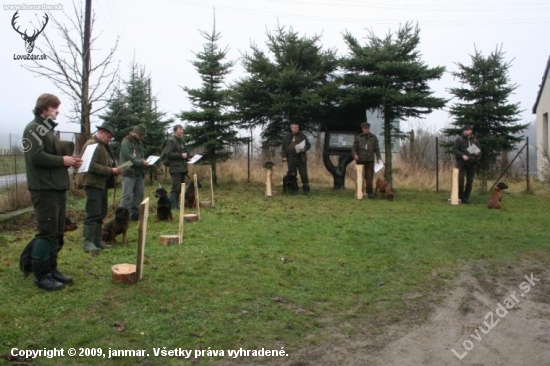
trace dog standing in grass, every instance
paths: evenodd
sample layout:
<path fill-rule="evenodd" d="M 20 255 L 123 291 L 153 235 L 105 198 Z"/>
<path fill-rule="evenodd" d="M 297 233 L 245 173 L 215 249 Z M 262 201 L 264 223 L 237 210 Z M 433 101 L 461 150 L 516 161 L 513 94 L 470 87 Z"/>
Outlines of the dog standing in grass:
<path fill-rule="evenodd" d="M 297 194 L 298 190 L 297 176 L 289 171 L 283 178 L 283 192 L 286 194 Z"/>
<path fill-rule="evenodd" d="M 101 239 L 106 242 L 112 242 L 114 246 L 118 244 L 117 243 L 116 236 L 122 234 L 122 243 L 124 246 L 127 242 L 126 238 L 129 225 L 130 218 L 130 214 L 128 209 L 124 207 L 118 207 L 115 212 L 115 218 L 102 225 L 102 232 Z"/>
<path fill-rule="evenodd" d="M 157 221 L 164 221 L 173 220 L 171 209 L 171 202 L 168 196 L 168 192 L 164 188 L 160 187 L 155 191 L 155 197 L 158 198 L 157 207 Z"/>
<path fill-rule="evenodd" d="M 394 195 L 390 185 L 387 182 L 387 181 L 381 178 L 378 178 L 376 182 L 375 193 L 376 194 L 377 194 L 379 198 L 385 198 L 388 200 L 393 201 Z"/>
<path fill-rule="evenodd" d="M 193 181 L 192 180 L 186 189 L 186 190 L 184 198 L 184 206 L 187 208 L 196 208 L 197 204 L 196 199 L 195 189 L 195 185 Z M 202 186 L 198 180 L 197 179 L 198 187 L 198 188 L 202 188 Z"/>
<path fill-rule="evenodd" d="M 499 183 L 498 183 L 496 187 L 492 190 L 490 199 L 487 203 L 487 207 L 490 209 L 500 209 L 502 208 L 501 201 L 503 196 L 504 190 L 508 188 L 508 187 L 505 183 L 501 182 Z"/>

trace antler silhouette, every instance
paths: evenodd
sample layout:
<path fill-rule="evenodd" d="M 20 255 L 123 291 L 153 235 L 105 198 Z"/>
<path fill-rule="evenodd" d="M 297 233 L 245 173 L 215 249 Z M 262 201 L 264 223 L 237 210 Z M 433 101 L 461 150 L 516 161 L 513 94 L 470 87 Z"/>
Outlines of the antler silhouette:
<path fill-rule="evenodd" d="M 41 29 L 37 32 L 36 28 L 35 30 L 34 30 L 32 35 L 31 36 L 27 35 L 26 30 L 23 34 L 19 29 L 18 25 L 16 29 L 16 23 L 15 25 L 16 20 L 19 16 L 17 10 L 16 12 L 12 18 L 12 26 L 16 32 L 20 34 L 23 39 L 24 39 L 26 47 L 28 53 L 32 53 L 32 52 L 34 48 L 34 43 L 36 39 L 42 32 L 45 28 L 48 22 L 49 18 L 47 14 L 44 14 L 45 21 L 43 24 Z"/>

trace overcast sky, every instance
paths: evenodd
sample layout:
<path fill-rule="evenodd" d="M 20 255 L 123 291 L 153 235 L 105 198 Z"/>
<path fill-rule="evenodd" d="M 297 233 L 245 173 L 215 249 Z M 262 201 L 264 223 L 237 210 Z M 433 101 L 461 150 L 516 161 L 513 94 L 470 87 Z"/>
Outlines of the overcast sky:
<path fill-rule="evenodd" d="M 212 31 L 214 7 L 216 16 L 216 28 L 222 35 L 220 47 L 229 46 L 228 59 L 238 61 L 228 82 L 244 75 L 238 58 L 250 49 L 251 41 L 265 49 L 266 31 L 272 31 L 278 24 L 291 27 L 302 35 L 322 34 L 323 47 L 336 49 L 340 56 L 348 53 L 341 34 L 347 30 L 362 41 L 370 28 L 380 37 L 394 32 L 407 21 L 417 22 L 420 29 L 422 59 L 429 67 L 444 66 L 448 70 L 442 79 L 432 84 L 436 96 L 449 98 L 448 88 L 459 86 L 449 73 L 457 70 L 456 63 L 470 64 L 470 57 L 476 48 L 486 55 L 501 46 L 506 53 L 506 61 L 513 61 L 510 70 L 511 81 L 519 86 L 509 102 L 520 103 L 522 122 L 534 122 L 532 109 L 550 52 L 548 37 L 550 33 L 550 1 L 544 0 L 285 0 L 162 0 L 93 0 L 92 4 L 97 20 L 95 26 L 96 48 L 100 49 L 92 58 L 97 61 L 100 53 L 109 50 L 119 38 L 116 60 L 120 61 L 121 77 L 126 79 L 132 58 L 146 67 L 152 78 L 153 93 L 157 96 L 160 110 L 171 115 L 190 108 L 190 103 L 180 86 L 200 87 L 200 78 L 190 62 L 195 59 L 194 53 L 201 51 L 204 41 L 198 30 Z M 77 124 L 66 123 L 71 101 L 46 79 L 36 77 L 20 66 L 27 61 L 14 60 L 14 55 L 26 54 L 23 41 L 10 24 L 15 11 L 5 9 L 8 4 L 41 4 L 62 5 L 64 11 L 52 10 L 50 16 L 62 21 L 65 13 L 72 14 L 72 1 L 20 1 L 0 0 L 3 6 L 0 12 L 2 48 L 0 55 L 0 75 L 2 80 L 0 118 L 0 134 L 11 133 L 20 135 L 25 124 L 32 119 L 31 111 L 38 96 L 45 91 L 58 94 L 62 100 L 59 130 L 65 131 L 79 131 Z M 424 120 L 410 122 L 434 130 L 445 127 L 450 121 L 448 112 L 442 111 L 431 114 Z M 30 21 L 42 15 L 44 11 L 26 10 L 20 12 L 19 24 L 31 26 Z M 51 20 L 44 31 L 56 38 Z M 92 116 L 92 125 L 100 121 L 96 116 Z M 39 35 L 37 44 L 45 40 Z"/>

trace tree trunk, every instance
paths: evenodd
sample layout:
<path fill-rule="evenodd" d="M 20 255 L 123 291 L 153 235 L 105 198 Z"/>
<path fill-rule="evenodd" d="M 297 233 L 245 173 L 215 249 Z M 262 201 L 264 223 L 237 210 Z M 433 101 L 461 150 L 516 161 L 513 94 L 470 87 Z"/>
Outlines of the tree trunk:
<path fill-rule="evenodd" d="M 325 166 L 329 172 L 333 175 L 334 183 L 334 190 L 341 189 L 345 189 L 345 181 L 346 169 L 347 165 L 353 161 L 353 157 L 350 152 L 350 155 L 338 156 L 338 166 L 335 166 L 330 159 L 330 156 L 327 154 L 323 154 L 323 161 Z"/>

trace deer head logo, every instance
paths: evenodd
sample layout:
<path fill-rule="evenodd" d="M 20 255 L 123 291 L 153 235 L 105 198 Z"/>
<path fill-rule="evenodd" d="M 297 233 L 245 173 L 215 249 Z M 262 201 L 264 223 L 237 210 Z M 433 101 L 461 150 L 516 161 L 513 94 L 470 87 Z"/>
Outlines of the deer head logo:
<path fill-rule="evenodd" d="M 16 29 L 16 23 L 15 25 L 16 20 L 19 16 L 17 10 L 12 19 L 12 26 L 17 33 L 19 33 L 25 42 L 26 49 L 29 54 L 33 52 L 34 47 L 36 39 L 42 32 L 47 24 L 49 19 L 47 14 L 44 14 L 45 21 L 44 22 L 41 29 L 37 32 L 36 28 L 31 36 L 27 35 L 26 30 L 22 33 L 19 29 L 18 25 Z"/>

